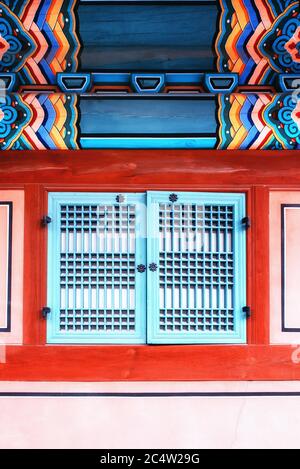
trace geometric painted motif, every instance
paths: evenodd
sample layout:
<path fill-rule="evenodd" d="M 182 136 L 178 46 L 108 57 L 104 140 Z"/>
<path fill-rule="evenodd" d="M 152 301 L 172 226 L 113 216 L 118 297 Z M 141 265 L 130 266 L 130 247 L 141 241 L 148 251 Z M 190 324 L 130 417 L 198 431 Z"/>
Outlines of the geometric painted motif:
<path fill-rule="evenodd" d="M 221 12 L 216 23 L 216 40 L 214 45 L 217 61 L 216 71 L 223 73 L 237 73 L 239 77 L 239 85 L 269 85 L 275 83 L 277 73 L 300 73 L 300 9 L 298 0 L 219 0 Z M 0 71 L 11 72 L 19 71 L 18 76 L 21 84 L 57 85 L 57 73 L 65 72 L 80 72 L 79 54 L 85 46 L 79 42 L 79 21 L 75 11 L 80 0 L 4 0 L 0 9 Z M 91 20 L 91 31 L 96 27 Z"/>
<path fill-rule="evenodd" d="M 300 116 L 299 101 L 294 95 L 288 94 L 286 95 L 282 95 L 278 97 L 274 97 L 269 105 L 266 109 L 264 115 L 266 121 L 274 130 L 274 136 L 276 148 L 280 147 L 284 149 L 300 149 Z"/>
<path fill-rule="evenodd" d="M 300 11 L 298 2 L 294 2 L 287 8 L 283 12 L 276 20 L 271 28 L 260 42 L 260 46 L 261 50 L 267 58 L 269 64 L 272 69 L 280 73 L 300 73 Z"/>
<path fill-rule="evenodd" d="M 300 113 L 299 102 L 294 94 L 286 94 L 274 95 L 260 93 L 262 94 L 236 94 L 219 96 L 219 141 L 218 148 L 225 149 L 300 149 Z"/>
<path fill-rule="evenodd" d="M 300 105 L 294 94 L 280 94 L 280 74 L 300 76 L 300 9 L 298 0 L 219 0 L 220 11 L 215 23 L 216 35 L 210 51 L 216 57 L 214 73 L 225 80 L 224 74 L 235 74 L 233 89 L 228 94 L 219 94 L 209 88 L 211 94 L 215 93 L 212 130 L 208 134 L 212 139 L 202 139 L 199 148 L 244 149 L 291 149 L 300 148 Z M 86 46 L 81 42 L 79 31 L 80 18 L 77 11 L 86 3 L 79 0 L 2 0 L 0 6 L 0 74 L 15 74 L 15 93 L 0 96 L 0 150 L 47 149 L 83 149 L 81 130 L 81 94 L 69 88 L 63 89 L 61 79 L 58 74 L 64 73 L 76 80 L 82 81 L 80 57 Z M 83 79 L 88 85 L 83 93 L 98 92 L 99 82 L 108 93 L 139 93 L 132 86 L 134 74 L 127 73 L 129 81 L 125 83 L 122 74 L 115 73 L 118 83 L 109 83 L 109 74 L 90 70 Z M 194 75 L 192 85 L 176 74 L 182 81 L 175 86 L 174 81 L 166 82 L 172 74 L 156 72 L 165 80 L 157 93 L 166 96 L 169 92 L 202 94 L 209 80 L 203 77 L 209 71 L 199 70 Z M 93 120 L 93 128 L 97 125 L 95 140 L 104 133 L 101 128 L 104 119 Z M 97 37 L 97 24 L 91 19 L 91 31 L 88 37 Z M 90 54 L 97 62 L 97 53 L 101 48 L 101 41 Z M 84 121 L 89 123 L 93 116 L 87 116 Z M 149 95 L 147 87 L 139 91 Z M 149 118 L 155 119 L 149 110 Z M 153 76 L 154 82 L 161 79 Z M 115 1 L 114 9 L 120 3 Z"/>
<path fill-rule="evenodd" d="M 14 95 L 0 96 L 0 148 L 3 150 L 9 149 L 13 147 L 16 141 L 18 141 L 22 134 L 25 127 L 30 122 L 30 110 L 20 97 L 21 96 Z"/>
<path fill-rule="evenodd" d="M 266 85 L 273 84 L 276 78 L 276 73 L 300 73 L 300 39 L 299 35 L 300 27 L 300 11 L 299 2 L 294 0 L 221 0 L 221 6 L 222 12 L 220 17 L 219 32 L 216 44 L 217 58 L 217 67 L 220 72 L 233 72 L 239 74 L 239 83 L 243 85 Z"/>
<path fill-rule="evenodd" d="M 75 29 L 75 20 L 74 7 L 76 0 L 3 0 L 0 11 L 0 71 L 11 72 L 19 71 L 18 77 L 21 84 L 38 84 L 43 85 L 56 83 L 56 74 L 62 72 L 74 72 L 77 67 L 77 57 L 79 50 L 79 43 Z M 3 53 L 1 59 L 1 44 Z"/>
<path fill-rule="evenodd" d="M 73 149 L 78 149 L 76 142 L 77 134 L 76 120 L 77 122 L 76 95 L 52 94 L 41 94 L 30 93 L 22 95 L 10 95 L 0 98 L 0 149 L 20 150 Z"/>
<path fill-rule="evenodd" d="M 0 72 L 13 72 L 21 70 L 31 55 L 35 52 L 36 48 L 35 42 L 26 31 L 18 17 L 5 6 L 2 3 L 0 10 Z"/>

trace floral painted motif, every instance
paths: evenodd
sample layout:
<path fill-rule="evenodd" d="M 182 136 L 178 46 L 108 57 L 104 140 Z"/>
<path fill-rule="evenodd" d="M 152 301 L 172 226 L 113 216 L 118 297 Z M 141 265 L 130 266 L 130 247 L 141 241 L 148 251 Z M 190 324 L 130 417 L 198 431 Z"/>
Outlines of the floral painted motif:
<path fill-rule="evenodd" d="M 0 62 L 3 58 L 3 57 L 8 51 L 10 47 L 10 45 L 5 38 L 0 35 Z"/>
<path fill-rule="evenodd" d="M 275 96 L 272 101 L 267 107 L 264 113 L 265 121 L 272 127 L 276 140 L 286 149 L 293 149 L 300 148 L 300 128 L 299 124 L 300 120 L 300 111 L 298 98 L 293 94 L 287 94 L 289 95 Z"/>
<path fill-rule="evenodd" d="M 0 150 L 10 149 L 19 138 L 22 134 L 24 127 L 29 121 L 31 117 L 30 109 L 26 106 L 18 96 L 14 95 L 4 96 L 6 97 L 0 96 Z"/>
<path fill-rule="evenodd" d="M 294 63 L 300 63 L 300 26 L 298 26 L 295 33 L 294 34 L 289 41 L 285 44 L 285 48 L 286 50 L 290 55 Z"/>
<path fill-rule="evenodd" d="M 300 148 L 300 102 L 294 94 L 274 95 L 262 93 L 260 94 L 235 94 L 219 97 L 219 149 L 293 149 Z"/>
<path fill-rule="evenodd" d="M 5 5 L 0 5 L 0 72 L 15 72 L 23 68 L 28 58 L 34 51 L 36 47 L 30 35 L 25 31 L 21 22 Z"/>
<path fill-rule="evenodd" d="M 260 42 L 260 48 L 262 52 L 267 58 L 272 69 L 279 73 L 300 73 L 300 40 L 299 36 L 300 28 L 300 17 L 299 4 L 296 2 L 288 8 L 277 18 L 269 32 L 264 36 Z"/>
<path fill-rule="evenodd" d="M 77 111 L 76 106 L 77 100 L 76 96 L 60 94 L 34 94 L 30 93 L 22 96 L 18 94 L 7 96 L 0 98 L 0 149 L 42 150 L 51 149 L 77 149 L 77 132 L 76 128 L 77 116 Z"/>
<path fill-rule="evenodd" d="M 219 95 L 216 99 L 216 124 L 219 129 L 218 147 L 224 149 L 275 149 L 300 147 L 300 106 L 291 95 L 275 95 L 266 91 L 259 93 L 256 89 L 270 87 L 276 90 L 280 82 L 278 73 L 300 74 L 300 9 L 298 0 L 220 0 L 221 11 L 218 23 L 219 30 L 215 46 L 217 53 L 217 70 L 222 73 L 234 72 L 238 75 L 237 86 L 244 89 L 232 95 Z M 71 73 L 80 71 L 79 55 L 81 46 L 79 39 L 80 19 L 75 13 L 79 0 L 2 0 L 0 8 L 0 72 L 18 72 L 12 77 L 19 94 L 0 99 L 0 149 L 77 149 L 82 144 L 80 107 L 81 98 L 59 92 L 58 72 Z M 36 89 L 32 92 L 23 93 L 25 86 Z M 245 88 L 255 84 L 254 93 Z M 44 89 L 52 90 L 50 94 L 41 93 Z M 214 139 L 209 145 L 214 146 Z"/>
<path fill-rule="evenodd" d="M 75 27 L 75 15 L 74 11 L 76 0 L 28 0 L 6 0 L 5 5 L 1 3 L 0 10 L 0 72 L 18 72 L 20 84 L 55 85 L 57 73 L 76 71 L 78 62 L 77 58 L 80 46 Z M 1 44 L 6 49 L 4 54 L 1 59 Z M 10 46 L 1 42 L 1 38 Z"/>
<path fill-rule="evenodd" d="M 300 130 L 300 100 L 297 100 L 296 106 L 293 111 L 292 110 L 291 116 L 293 120 L 297 125 Z"/>
<path fill-rule="evenodd" d="M 300 26 L 300 13 L 299 2 L 294 0 L 221 0 L 221 6 L 222 12 L 220 17 L 219 32 L 216 44 L 216 49 L 218 57 L 217 64 L 219 72 L 233 72 L 239 74 L 239 84 L 244 85 L 274 85 L 277 73 L 299 73 L 300 69 L 299 52 L 300 48 L 299 39 L 297 31 Z"/>

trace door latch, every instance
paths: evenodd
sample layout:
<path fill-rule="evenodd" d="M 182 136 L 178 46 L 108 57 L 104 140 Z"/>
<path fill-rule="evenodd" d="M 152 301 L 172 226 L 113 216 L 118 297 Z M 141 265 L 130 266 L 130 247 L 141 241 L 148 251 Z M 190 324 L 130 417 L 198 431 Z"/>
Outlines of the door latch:
<path fill-rule="evenodd" d="M 245 228 L 248 229 L 251 227 L 251 221 L 249 217 L 247 216 L 243 218 L 242 221 L 241 221 Z"/>
<path fill-rule="evenodd" d="M 247 319 L 249 319 L 251 316 L 251 308 L 249 306 L 245 306 L 243 307 L 243 311 L 245 314 Z"/>
<path fill-rule="evenodd" d="M 47 227 L 52 221 L 52 218 L 49 216 L 47 215 L 43 217 L 41 221 L 43 227 Z"/>
<path fill-rule="evenodd" d="M 42 310 L 42 316 L 45 320 L 47 317 L 51 312 L 51 308 L 47 307 L 43 307 Z"/>

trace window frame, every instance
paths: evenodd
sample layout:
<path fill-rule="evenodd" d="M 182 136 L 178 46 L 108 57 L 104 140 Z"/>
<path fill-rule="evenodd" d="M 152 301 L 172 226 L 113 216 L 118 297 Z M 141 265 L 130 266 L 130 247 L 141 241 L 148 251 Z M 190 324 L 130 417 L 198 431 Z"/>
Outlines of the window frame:
<path fill-rule="evenodd" d="M 148 344 L 171 344 L 178 345 L 199 344 L 197 345 L 210 344 L 218 345 L 225 344 L 245 344 L 247 339 L 246 334 L 246 326 L 247 320 L 243 308 L 247 305 L 246 284 L 246 244 L 245 229 L 242 225 L 242 220 L 246 214 L 246 208 L 245 193 L 208 192 L 200 191 L 176 191 L 179 201 L 174 203 L 193 204 L 214 205 L 218 206 L 225 205 L 229 205 L 233 207 L 235 214 L 233 218 L 233 245 L 238 245 L 233 248 L 234 277 L 235 281 L 234 286 L 234 315 L 235 331 L 231 332 L 227 331 L 223 334 L 219 332 L 189 334 L 185 337 L 180 333 L 172 332 L 168 337 L 167 333 L 159 331 L 158 323 L 159 299 L 157 292 L 159 289 L 159 281 L 158 276 L 150 272 L 148 275 L 153 277 L 153 281 L 151 280 L 148 285 L 147 293 L 149 312 L 147 316 Z M 158 233 L 157 233 L 159 205 L 161 203 L 170 203 L 169 200 L 170 191 L 147 191 L 147 210 L 148 226 L 147 235 L 148 241 L 147 245 L 148 261 L 159 264 L 159 250 Z M 153 214 L 156 218 L 153 221 Z M 235 285 L 238 279 L 238 286 Z"/>
<path fill-rule="evenodd" d="M 136 323 L 137 328 L 134 334 L 129 332 L 122 337 L 117 332 L 113 332 L 107 335 L 99 333 L 97 337 L 94 333 L 87 334 L 83 332 L 79 333 L 73 332 L 69 334 L 59 330 L 59 324 L 60 316 L 58 312 L 61 308 L 60 301 L 54 291 L 61 292 L 59 279 L 61 274 L 59 264 L 61 251 L 60 246 L 61 242 L 60 235 L 61 222 L 60 215 L 60 209 L 61 205 L 67 205 L 112 204 L 112 197 L 116 198 L 119 193 L 93 192 L 81 192 L 77 193 L 73 192 L 68 193 L 67 192 L 48 192 L 48 214 L 52 220 L 48 227 L 48 234 L 47 305 L 52 310 L 47 318 L 47 344 L 95 344 L 99 345 L 108 344 L 120 344 L 133 345 L 145 344 L 146 336 L 146 277 L 138 274 L 135 270 L 136 296 L 135 310 L 138 312 Z M 133 204 L 137 209 L 135 222 L 139 223 L 143 220 L 146 228 L 146 215 L 143 210 L 143 203 L 146 204 L 146 198 L 144 194 L 140 193 L 130 193 L 127 198 L 128 204 Z M 141 236 L 136 238 L 135 251 L 135 265 L 146 264 L 146 249 L 145 240 Z M 59 261 L 55 256 L 59 255 Z"/>
<path fill-rule="evenodd" d="M 176 193 L 184 204 L 195 203 L 214 205 L 231 205 L 234 211 L 233 224 L 233 260 L 234 278 L 238 285 L 234 284 L 234 331 L 219 332 L 189 333 L 168 333 L 157 332 L 157 323 L 159 311 L 159 291 L 158 278 L 148 268 L 148 264 L 154 260 L 159 264 L 159 248 L 155 228 L 159 222 L 151 217 L 157 215 L 158 205 L 161 202 L 169 203 L 170 191 L 144 191 L 146 192 L 124 193 L 127 203 L 133 203 L 137 208 L 137 225 L 139 236 L 136 237 L 136 251 L 135 266 L 142 264 L 146 265 L 146 271 L 142 276 L 135 271 L 136 293 L 135 309 L 137 320 L 137 331 L 133 333 L 121 334 L 116 331 L 107 333 L 101 332 L 67 332 L 61 331 L 59 326 L 61 305 L 61 297 L 60 280 L 61 272 L 60 268 L 61 250 L 61 225 L 60 210 L 61 206 L 100 204 L 114 204 L 118 193 L 98 192 L 48 192 L 48 215 L 52 220 L 48 227 L 47 306 L 50 310 L 47 320 L 47 344 L 95 344 L 99 345 L 108 344 L 142 345 L 160 344 L 164 345 L 213 344 L 217 345 L 226 344 L 245 344 L 247 339 L 246 330 L 247 319 L 243 309 L 246 304 L 246 244 L 245 227 L 241 224 L 246 212 L 245 193 L 203 192 L 180 191 Z M 142 222 L 142 228 L 143 234 L 138 226 Z M 145 212 L 140 207 L 145 203 Z"/>

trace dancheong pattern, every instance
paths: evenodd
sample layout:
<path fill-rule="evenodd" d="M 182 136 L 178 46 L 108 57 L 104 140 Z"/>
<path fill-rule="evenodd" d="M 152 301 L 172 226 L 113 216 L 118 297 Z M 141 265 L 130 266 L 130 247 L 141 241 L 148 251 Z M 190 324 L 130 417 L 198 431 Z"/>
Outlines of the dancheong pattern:
<path fill-rule="evenodd" d="M 235 75 L 234 87 L 226 94 L 218 93 L 213 103 L 216 119 L 211 133 L 216 133 L 214 140 L 203 139 L 199 147 L 227 149 L 300 149 L 300 108 L 298 96 L 290 92 L 282 86 L 284 76 L 300 80 L 300 2 L 293 0 L 219 0 L 219 10 L 216 14 L 216 33 L 212 52 L 216 57 L 214 73 L 218 76 L 230 73 Z M 58 74 L 64 73 L 82 79 L 80 56 L 86 45 L 80 41 L 80 26 L 79 4 L 84 5 L 80 0 L 1 0 L 0 5 L 0 78 L 13 77 L 13 86 L 9 94 L 0 93 L 0 149 L 82 149 L 82 116 L 80 92 L 72 94 L 70 88 L 63 88 Z M 101 74 L 89 69 L 86 80 L 87 86 L 84 92 L 90 92 L 99 86 L 93 82 L 96 74 L 101 83 Z M 106 83 L 106 87 L 112 92 L 121 90 L 120 85 Z M 205 92 L 205 80 L 194 87 L 200 94 Z M 168 93 L 172 88 L 165 81 L 158 91 Z M 101 133 L 101 118 L 96 120 L 99 131 L 92 140 L 96 141 Z M 130 83 L 123 83 L 122 87 L 132 93 L 132 78 Z M 213 70 L 198 70 L 195 76 L 206 75 Z M 91 37 L 96 26 L 91 19 Z M 84 123 L 93 117 L 87 116 Z M 178 90 L 185 87 L 179 84 Z"/>
<path fill-rule="evenodd" d="M 18 150 L 27 149 L 34 150 L 57 149 L 77 149 L 76 139 L 77 135 L 76 126 L 77 116 L 76 103 L 77 99 L 76 95 L 52 94 L 39 94 L 29 93 L 23 95 L 15 94 L 0 98 L 0 149 L 7 149 Z"/>
<path fill-rule="evenodd" d="M 11 149 L 14 145 L 19 140 L 23 133 L 25 128 L 28 124 L 30 120 L 30 110 L 26 104 L 17 96 L 9 95 L 11 96 L 0 97 L 0 149 Z"/>
<path fill-rule="evenodd" d="M 221 1 L 222 12 L 220 22 L 220 30 L 216 45 L 218 58 L 218 71 L 223 72 L 231 72 L 238 73 L 240 84 L 257 85 L 274 83 L 277 73 L 297 73 L 300 69 L 300 42 L 299 38 L 300 26 L 300 10 L 298 1 L 286 0 L 225 0 Z"/>
<path fill-rule="evenodd" d="M 77 69 L 77 58 L 79 50 L 79 42 L 75 31 L 74 0 L 5 0 L 0 3 L 0 71 L 11 72 L 19 71 L 19 77 L 21 84 L 39 84 L 43 85 L 56 83 L 56 77 L 57 73 L 66 71 L 71 72 Z"/>
<path fill-rule="evenodd" d="M 300 111 L 299 100 L 294 94 L 278 95 L 262 94 L 241 94 L 223 95 L 219 97 L 219 120 L 220 124 L 219 135 L 219 144 L 218 148 L 223 149 L 300 149 Z"/>
<path fill-rule="evenodd" d="M 36 47 L 34 42 L 28 33 L 24 30 L 21 22 L 5 5 L 1 5 L 0 12 L 0 71 L 3 72 L 17 71 L 22 70 L 28 59 L 34 52 Z"/>

